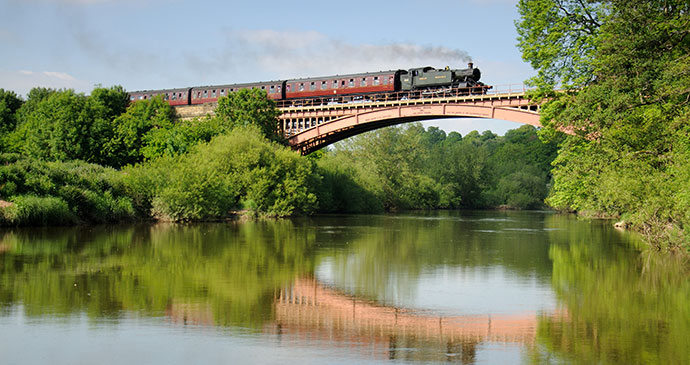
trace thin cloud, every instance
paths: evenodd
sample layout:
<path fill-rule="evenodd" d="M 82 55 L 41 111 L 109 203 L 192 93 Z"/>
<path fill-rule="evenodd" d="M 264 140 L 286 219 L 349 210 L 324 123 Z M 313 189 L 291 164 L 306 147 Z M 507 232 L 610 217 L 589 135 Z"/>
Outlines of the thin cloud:
<path fill-rule="evenodd" d="M 80 80 L 69 74 L 64 72 L 49 71 L 11 70 L 4 70 L 0 69 L 0 80 L 2 80 L 2 88 L 14 91 L 21 95 L 26 95 L 33 87 L 44 87 L 60 89 L 73 89 L 79 92 L 86 92 L 90 91 L 91 84 L 85 81 Z"/>
<path fill-rule="evenodd" d="M 258 69 L 277 78 L 291 78 L 329 74 L 340 74 L 428 66 L 442 67 L 448 65 L 455 68 L 465 67 L 465 63 L 471 61 L 469 54 L 461 50 L 442 46 L 405 43 L 394 43 L 378 44 L 372 43 L 356 44 L 329 37 L 321 33 L 313 31 L 291 31 L 257 30 L 255 31 L 232 31 L 227 33 L 225 45 L 219 49 L 210 51 L 201 57 L 198 53 L 186 55 L 187 63 L 190 69 L 220 72 L 229 70 Z"/>
<path fill-rule="evenodd" d="M 43 74 L 49 77 L 51 77 L 66 81 L 75 81 L 76 79 L 72 76 L 66 73 L 62 72 L 54 72 L 47 71 L 43 72 Z"/>

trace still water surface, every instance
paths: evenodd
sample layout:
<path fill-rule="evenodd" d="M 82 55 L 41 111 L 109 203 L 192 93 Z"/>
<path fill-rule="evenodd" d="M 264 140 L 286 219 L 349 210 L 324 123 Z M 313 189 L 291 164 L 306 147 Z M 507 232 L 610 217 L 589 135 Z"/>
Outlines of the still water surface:
<path fill-rule="evenodd" d="M 330 216 L 279 221 L 185 225 L 151 225 L 0 230 L 0 363 L 102 364 L 331 363 L 426 362 L 491 363 L 690 363 L 690 276 L 687 263 L 646 252 L 634 236 L 614 230 L 608 222 L 590 222 L 563 215 L 533 212 L 433 212 L 376 216 Z"/>

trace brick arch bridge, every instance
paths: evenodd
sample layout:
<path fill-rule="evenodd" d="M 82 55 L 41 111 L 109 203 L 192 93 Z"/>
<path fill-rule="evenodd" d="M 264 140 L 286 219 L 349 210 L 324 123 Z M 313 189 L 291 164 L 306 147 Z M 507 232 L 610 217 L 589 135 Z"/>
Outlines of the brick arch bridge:
<path fill-rule="evenodd" d="M 283 113 L 280 117 L 280 126 L 293 149 L 300 150 L 304 155 L 333 143 L 364 132 L 388 126 L 410 122 L 447 118 L 484 118 L 505 120 L 539 127 L 539 105 L 526 97 L 526 90 L 521 85 L 517 90 L 513 88 L 491 89 L 485 94 L 477 95 L 469 95 L 461 89 L 439 93 L 427 94 L 416 92 L 364 96 L 359 99 L 342 101 L 311 100 L 283 101 L 278 104 Z"/>

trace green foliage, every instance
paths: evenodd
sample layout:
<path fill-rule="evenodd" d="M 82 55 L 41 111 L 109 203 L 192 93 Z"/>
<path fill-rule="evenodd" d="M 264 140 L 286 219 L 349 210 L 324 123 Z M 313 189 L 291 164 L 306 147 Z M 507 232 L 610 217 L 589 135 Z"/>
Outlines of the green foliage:
<path fill-rule="evenodd" d="M 218 105 L 215 114 L 232 128 L 252 125 L 259 128 L 263 135 L 270 140 L 279 142 L 283 140 L 283 136 L 278 128 L 277 117 L 282 113 L 277 108 L 274 101 L 268 99 L 266 91 L 258 89 L 241 89 L 218 99 Z"/>
<path fill-rule="evenodd" d="M 322 180 L 318 192 L 320 207 L 322 211 L 373 212 L 383 210 L 454 208 L 478 208 L 504 206 L 523 209 L 540 208 L 548 191 L 550 162 L 555 157 L 555 143 L 543 144 L 538 138 L 534 127 L 524 126 L 501 137 L 487 131 L 481 134 L 475 131 L 464 137 L 455 132 L 446 136 L 444 132 L 432 127 L 426 130 L 418 123 L 405 126 L 386 128 L 355 137 L 338 145 L 336 149 L 319 158 L 317 162 Z"/>
<path fill-rule="evenodd" d="M 16 202 L 14 210 L 20 209 L 11 215 L 12 219 L 4 219 L 3 225 L 48 225 L 71 224 L 78 220 L 89 222 L 115 222 L 134 218 L 136 216 L 131 199 L 124 195 L 124 187 L 121 182 L 121 175 L 114 170 L 78 161 L 68 162 L 47 162 L 15 155 L 5 154 L 0 156 L 0 199 Z M 64 206 L 70 214 L 62 214 Z M 36 208 L 36 213 L 30 210 Z"/>
<path fill-rule="evenodd" d="M 113 137 L 104 145 L 108 159 L 105 164 L 118 167 L 143 161 L 145 148 L 152 139 L 149 135 L 157 130 L 167 130 L 173 128 L 174 109 L 159 96 L 151 99 L 135 101 L 127 108 L 125 113 L 120 115 L 112 121 Z"/>
<path fill-rule="evenodd" d="M 78 159 L 96 163 L 105 163 L 104 147 L 111 137 L 110 121 L 124 111 L 129 96 L 120 86 L 107 89 L 99 87 L 93 90 L 92 96 L 88 97 L 70 90 L 32 89 L 27 100 L 17 111 L 17 127 L 8 138 L 8 149 L 35 158 L 52 161 L 62 161 Z"/>
<path fill-rule="evenodd" d="M 0 226 L 11 226 L 30 225 L 35 226 L 75 224 L 78 220 L 64 200 L 58 197 L 40 197 L 32 195 L 18 195 L 12 197 L 9 204 L 0 208 Z"/>
<path fill-rule="evenodd" d="M 0 138 L 6 133 L 13 130 L 16 125 L 16 118 L 15 114 L 22 105 L 23 104 L 23 100 L 13 92 L 4 90 L 0 88 Z"/>
<path fill-rule="evenodd" d="M 159 219 L 177 221 L 189 221 L 227 217 L 233 210 L 247 209 L 261 215 L 281 216 L 312 212 L 316 206 L 316 198 L 311 191 L 313 184 L 313 167 L 311 162 L 286 148 L 265 140 L 257 128 L 236 128 L 226 135 L 216 137 L 211 142 L 198 145 L 190 153 L 177 157 L 165 157 L 125 170 L 127 184 L 134 199 L 141 208 L 151 207 L 153 215 Z"/>
<path fill-rule="evenodd" d="M 581 87 L 593 81 L 591 60 L 594 56 L 596 40 L 601 23 L 606 16 L 606 8 L 600 1 L 586 0 L 520 0 L 517 7 L 521 17 L 516 23 L 518 34 L 518 47 L 522 52 L 523 59 L 531 64 L 534 69 L 538 71 L 538 76 L 529 81 L 538 87 L 551 88 L 555 86 L 568 87 Z"/>
<path fill-rule="evenodd" d="M 690 5 L 685 1 L 652 2 L 639 0 L 631 1 L 602 1 L 598 27 L 588 30 L 588 57 L 571 58 L 571 63 L 562 64 L 565 73 L 580 74 L 592 82 L 573 82 L 574 86 L 586 88 L 554 96 L 542 109 L 542 123 L 546 126 L 544 137 L 553 136 L 559 131 L 570 131 L 573 135 L 566 138 L 555 161 L 554 188 L 548 202 L 558 208 L 590 212 L 599 215 L 622 217 L 645 234 L 654 246 L 690 249 L 688 237 L 688 205 L 678 205 L 678 201 L 686 202 L 690 185 L 684 172 L 690 169 L 687 158 L 687 145 L 690 109 L 688 104 L 690 77 Z M 558 38 L 563 30 L 536 25 L 533 18 L 540 15 L 539 8 L 558 12 L 560 2 L 540 2 L 544 7 L 521 7 L 522 21 L 519 26 L 524 32 Z M 559 64 L 559 53 L 542 55 L 547 62 L 532 62 L 539 72 L 548 74 L 552 65 Z M 564 25 L 566 34 L 577 33 L 584 28 L 577 21 Z M 539 58 L 523 47 L 523 56 L 534 61 Z M 561 44 L 548 43 L 544 48 L 560 48 Z M 569 1 L 570 6 L 582 6 L 581 2 Z"/>

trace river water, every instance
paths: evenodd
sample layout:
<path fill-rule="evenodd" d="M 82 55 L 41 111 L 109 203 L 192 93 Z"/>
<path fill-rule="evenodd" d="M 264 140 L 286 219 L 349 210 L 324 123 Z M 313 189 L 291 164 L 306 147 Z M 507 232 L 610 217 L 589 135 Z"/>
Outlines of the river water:
<path fill-rule="evenodd" d="M 675 258 L 647 252 L 635 236 L 612 229 L 610 222 L 582 221 L 572 216 L 541 212 L 438 212 L 366 216 L 325 216 L 277 221 L 183 225 L 164 224 L 0 230 L 0 364 L 167 364 L 452 362 L 465 363 L 690 363 L 690 277 L 688 265 Z"/>

